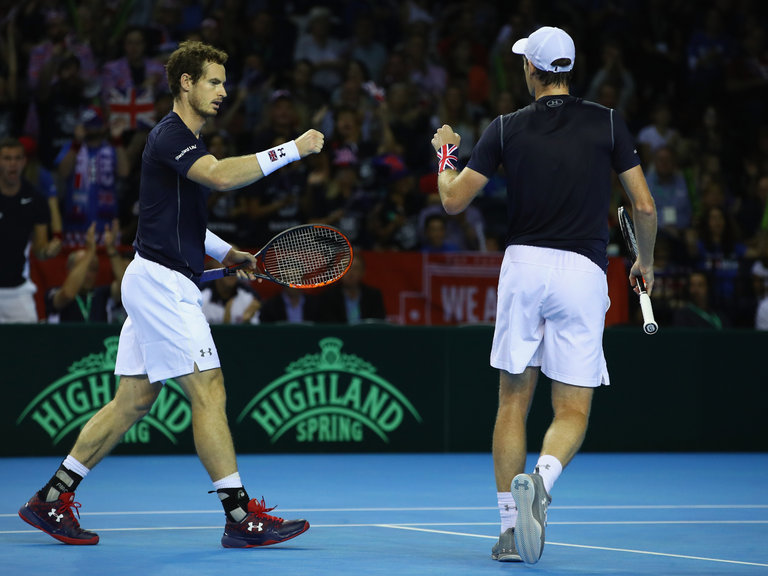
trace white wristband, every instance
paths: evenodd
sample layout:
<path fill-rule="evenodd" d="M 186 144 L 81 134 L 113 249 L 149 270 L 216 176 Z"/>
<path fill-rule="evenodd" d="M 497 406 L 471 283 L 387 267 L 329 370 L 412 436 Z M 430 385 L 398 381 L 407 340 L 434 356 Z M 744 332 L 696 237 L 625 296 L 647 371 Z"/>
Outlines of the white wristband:
<path fill-rule="evenodd" d="M 228 243 L 206 228 L 205 245 L 205 253 L 210 256 L 221 263 L 233 247 Z"/>
<path fill-rule="evenodd" d="M 300 159 L 300 155 L 297 147 L 295 141 L 292 140 L 288 142 L 261 152 L 256 153 L 256 157 L 264 176 L 266 176 L 278 169 L 292 162 Z"/>

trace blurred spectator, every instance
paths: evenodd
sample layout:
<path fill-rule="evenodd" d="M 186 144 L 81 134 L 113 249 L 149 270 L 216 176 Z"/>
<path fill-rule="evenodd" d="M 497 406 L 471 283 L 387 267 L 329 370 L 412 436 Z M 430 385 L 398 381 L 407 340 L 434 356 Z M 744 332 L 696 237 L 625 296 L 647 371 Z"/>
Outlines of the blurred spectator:
<path fill-rule="evenodd" d="M 334 111 L 334 129 L 326 145 L 326 153 L 331 167 L 349 166 L 356 169 L 362 186 L 369 188 L 375 187 L 374 181 L 376 178 L 374 160 L 377 156 L 391 151 L 393 140 L 388 128 L 385 136 L 379 139 L 374 139 L 364 134 L 360 114 L 357 109 L 345 106 Z"/>
<path fill-rule="evenodd" d="M 140 125 L 151 128 L 155 124 L 154 111 L 155 95 L 168 89 L 164 66 L 147 55 L 147 42 L 144 30 L 138 27 L 128 27 L 123 35 L 123 57 L 105 63 L 102 69 L 101 81 L 102 99 L 110 119 L 124 119 L 128 130 L 135 130 Z"/>
<path fill-rule="evenodd" d="M 50 233 L 61 240 L 63 228 L 58 187 L 54 176 L 39 160 L 37 152 L 37 142 L 30 137 L 24 136 L 19 139 L 24 148 L 26 162 L 23 171 L 23 177 L 35 186 L 47 200 L 50 213 Z"/>
<path fill-rule="evenodd" d="M 369 73 L 372 80 L 377 83 L 381 83 L 383 79 L 382 74 L 387 58 L 387 51 L 385 46 L 377 40 L 375 32 L 376 22 L 371 14 L 360 14 L 355 22 L 353 34 L 348 49 L 349 57 L 364 63 Z"/>
<path fill-rule="evenodd" d="M 369 221 L 369 229 L 374 242 L 373 247 L 378 250 L 417 250 L 420 244 L 419 212 L 423 203 L 423 198 L 417 187 L 414 175 L 406 170 L 402 170 L 392 174 L 387 185 L 387 194 L 373 209 Z"/>
<path fill-rule="evenodd" d="M 763 174 L 757 178 L 755 182 L 748 188 L 737 213 L 738 224 L 744 237 L 747 241 L 752 241 L 761 230 L 768 231 L 768 174 Z"/>
<path fill-rule="evenodd" d="M 481 210 L 471 204 L 462 213 L 455 215 L 446 215 L 437 194 L 428 195 L 426 207 L 422 208 L 418 216 L 418 224 L 419 230 L 424 230 L 427 218 L 435 214 L 444 215 L 447 224 L 446 237 L 447 242 L 455 246 L 460 250 L 476 250 L 485 251 L 485 220 Z"/>
<path fill-rule="evenodd" d="M 45 16 L 45 26 L 46 36 L 40 43 L 34 46 L 30 54 L 27 75 L 28 86 L 33 91 L 39 88 L 43 83 L 43 77 L 47 75 L 52 76 L 50 82 L 55 84 L 57 71 L 61 72 L 61 60 L 72 55 L 79 61 L 80 74 L 85 84 L 95 83 L 98 78 L 98 68 L 96 60 L 89 44 L 76 37 L 64 11 L 50 9 Z"/>
<path fill-rule="evenodd" d="M 641 128 L 638 134 L 637 139 L 641 159 L 646 166 L 652 162 L 658 150 L 663 147 L 674 149 L 678 142 L 680 135 L 677 129 L 671 126 L 672 113 L 669 105 L 664 101 L 659 101 L 654 106 L 652 113 L 652 122 Z"/>
<path fill-rule="evenodd" d="M 243 218 L 245 210 L 245 202 L 243 196 L 226 192 L 211 190 L 208 200 L 208 224 L 207 228 L 223 239 L 231 243 L 236 242 L 238 234 L 238 222 Z M 236 155 L 233 143 L 229 135 L 224 131 L 217 131 L 205 137 L 207 150 L 217 159 L 221 159 Z"/>
<path fill-rule="evenodd" d="M 328 95 L 321 89 L 313 84 L 311 80 L 314 70 L 313 64 L 307 59 L 295 60 L 290 68 L 286 69 L 286 78 L 280 81 L 280 86 L 287 89 L 289 93 L 293 95 L 296 109 L 299 118 L 298 123 L 300 127 L 300 131 L 319 126 L 328 109 L 327 105 Z"/>
<path fill-rule="evenodd" d="M 57 75 L 53 76 L 53 70 L 46 67 L 41 77 L 37 92 L 36 115 L 39 119 L 38 144 L 38 151 L 41 162 L 49 169 L 55 169 L 55 161 L 63 146 L 74 137 L 76 127 L 79 123 L 82 111 L 90 102 L 85 93 L 85 84 L 81 74 L 80 61 L 73 53 L 65 53 L 59 58 L 52 60 L 51 64 L 58 64 Z"/>
<path fill-rule="evenodd" d="M 332 177 L 327 187 L 316 188 L 313 199 L 311 222 L 322 223 L 332 225 L 340 229 L 350 240 L 353 244 L 369 249 L 372 245 L 367 224 L 368 218 L 376 202 L 376 196 L 372 191 L 361 187 L 356 165 L 340 165 L 332 168 Z"/>
<path fill-rule="evenodd" d="M 459 164 L 457 168 L 463 167 L 469 159 L 470 155 L 479 136 L 479 128 L 477 122 L 479 110 L 468 102 L 464 88 L 457 83 L 451 82 L 446 88 L 444 93 L 438 102 L 436 114 L 431 119 L 431 130 L 436 130 L 445 124 L 450 125 L 460 135 L 462 145 L 458 151 Z"/>
<path fill-rule="evenodd" d="M 236 275 L 232 275 L 217 279 L 202 287 L 201 292 L 203 313 L 210 324 L 258 324 L 261 302 L 257 294 L 249 285 L 245 285 Z"/>
<path fill-rule="evenodd" d="M 130 165 L 122 140 L 122 134 L 126 126 L 123 120 L 113 121 L 108 129 L 101 110 L 95 107 L 89 107 L 82 114 L 81 121 L 76 128 L 74 139 L 63 148 L 57 160 L 59 178 L 65 183 L 63 230 L 65 245 L 83 245 L 85 235 L 92 225 L 96 225 L 97 238 L 107 231 L 110 224 L 119 214 L 117 180 L 129 176 Z M 108 131 L 110 139 L 106 140 Z"/>
<path fill-rule="evenodd" d="M 252 12 L 247 20 L 247 27 L 237 40 L 241 44 L 240 53 L 244 55 L 257 54 L 261 56 L 264 64 L 264 73 L 267 78 L 276 76 L 291 68 L 294 58 L 294 51 L 298 34 L 296 26 L 292 20 L 285 15 L 286 8 L 281 8 L 279 4 L 271 3 L 268 8 L 263 7 Z M 235 26 L 222 26 L 226 30 L 234 32 L 242 29 L 243 21 L 239 21 Z"/>
<path fill-rule="evenodd" d="M 645 9 L 638 12 L 638 30 L 644 31 L 639 36 L 635 55 L 638 61 L 645 61 L 648 72 L 638 85 L 644 99 L 651 97 L 662 97 L 673 100 L 680 90 L 679 86 L 681 82 L 680 71 L 684 64 L 685 28 L 679 25 L 685 18 L 681 13 L 685 8 L 681 3 L 672 3 L 665 0 L 647 0 Z M 635 43 L 631 42 L 627 46 L 627 52 Z"/>
<path fill-rule="evenodd" d="M 616 41 L 610 40 L 603 43 L 601 54 L 601 66 L 592 77 L 584 99 L 598 101 L 600 88 L 606 85 L 613 87 L 616 93 L 615 104 L 611 107 L 616 109 L 626 116 L 635 95 L 636 85 L 633 74 L 624 66 L 621 45 Z"/>
<path fill-rule="evenodd" d="M 360 251 L 355 253 L 351 267 L 342 279 L 319 294 L 317 298 L 318 322 L 346 324 L 357 324 L 364 321 L 377 320 L 385 320 L 386 314 L 382 293 L 379 289 L 364 283 L 365 269 L 365 260 Z"/>
<path fill-rule="evenodd" d="M 710 7 L 704 11 L 703 23 L 694 30 L 690 36 L 686 46 L 687 62 L 688 88 L 694 107 L 703 107 L 709 103 L 721 104 L 725 83 L 727 66 L 733 54 L 735 48 L 733 39 L 724 28 L 725 16 L 717 7 Z"/>
<path fill-rule="evenodd" d="M 660 325 L 672 324 L 674 311 L 683 305 L 688 298 L 687 289 L 687 279 L 691 270 L 690 266 L 680 263 L 685 261 L 685 257 L 675 250 L 679 247 L 666 235 L 662 233 L 657 236 L 654 252 L 654 273 L 655 279 L 653 291 L 653 304 L 655 317 Z M 641 322 L 639 305 L 637 309 L 637 320 Z M 635 304 L 638 300 L 634 298 L 630 301 Z"/>
<path fill-rule="evenodd" d="M 447 85 L 447 73 L 445 67 L 435 58 L 430 49 L 429 42 L 429 27 L 423 23 L 418 23 L 410 25 L 404 44 L 404 57 L 409 81 L 415 85 L 430 101 L 435 102 L 441 98 Z"/>
<path fill-rule="evenodd" d="M 729 152 L 726 148 L 725 141 L 726 135 L 722 120 L 721 112 L 714 105 L 709 105 L 704 110 L 700 120 L 694 133 L 695 147 L 698 154 L 710 154 L 714 155 L 722 161 L 725 160 Z"/>
<path fill-rule="evenodd" d="M 423 236 L 421 250 L 425 252 L 451 252 L 458 251 L 458 246 L 447 241 L 447 228 L 446 217 L 441 214 L 432 214 L 425 218 Z"/>
<path fill-rule="evenodd" d="M 289 91 L 282 89 L 271 92 L 262 123 L 257 127 L 251 136 L 250 142 L 245 147 L 247 151 L 260 151 L 274 146 L 274 142 L 286 142 L 293 139 L 299 135 L 299 118 L 296 110 L 294 97 Z"/>
<path fill-rule="evenodd" d="M 67 260 L 67 276 L 62 286 L 50 289 L 46 297 L 48 323 L 90 323 L 99 322 L 122 323 L 127 316 L 121 302 L 121 284 L 128 262 L 117 249 L 116 239 L 119 235 L 118 223 L 114 221 L 112 225 L 104 228 L 104 242 L 111 269 L 113 279 L 108 285 L 96 285 L 99 269 L 96 242 L 96 224 L 92 223 L 88 228 L 85 239 L 85 248 L 76 250 L 70 253 Z"/>
<path fill-rule="evenodd" d="M 709 275 L 712 283 L 711 294 L 714 305 L 718 306 L 737 305 L 737 299 L 743 296 L 745 287 L 741 285 L 740 276 L 741 266 L 747 251 L 746 246 L 738 240 L 732 222 L 726 215 L 722 208 L 713 206 L 703 213 L 698 232 L 698 238 L 692 258 L 698 270 L 702 271 Z"/>
<path fill-rule="evenodd" d="M 238 244 L 256 249 L 266 244 L 274 235 L 289 228 L 306 222 L 311 209 L 312 190 L 308 184 L 310 173 L 310 164 L 305 162 L 294 162 L 282 167 L 268 178 L 263 178 L 240 190 L 235 197 L 237 201 L 235 216 L 239 217 L 238 236 Z M 284 140 L 277 139 L 263 148 L 269 148 L 284 143 Z"/>
<path fill-rule="evenodd" d="M 755 21 L 750 21 L 745 24 L 745 30 L 742 37 L 740 49 L 737 55 L 732 59 L 727 68 L 727 82 L 726 86 L 729 99 L 740 102 L 738 106 L 731 111 L 735 115 L 734 120 L 746 131 L 753 134 L 757 127 L 763 125 L 766 119 L 765 103 L 768 98 L 768 52 L 765 39 L 765 22 Z"/>
<path fill-rule="evenodd" d="M 184 37 L 182 22 L 183 15 L 181 10 L 182 0 L 157 0 L 155 4 L 154 11 L 147 32 L 151 45 L 156 46 L 160 54 L 170 54 Z"/>
<path fill-rule="evenodd" d="M 371 80 L 365 64 L 357 60 L 349 60 L 346 66 L 344 79 L 340 86 L 331 93 L 331 102 L 334 109 L 343 107 L 355 109 L 358 113 L 361 123 L 361 129 L 365 138 L 375 138 L 378 108 L 385 102 L 385 90 Z"/>
<path fill-rule="evenodd" d="M 49 211 L 46 199 L 22 176 L 25 163 L 24 149 L 19 141 L 14 139 L 2 139 L 0 143 L 0 244 L 4 247 L 0 253 L 0 323 L 17 322 L 37 322 L 38 318 L 34 297 L 37 287 L 30 281 L 28 255 L 30 246 L 37 257 L 43 259 L 55 256 L 62 247 L 58 239 L 48 240 Z"/>
<path fill-rule="evenodd" d="M 297 39 L 294 54 L 294 60 L 308 59 L 314 66 L 312 83 L 329 94 L 340 84 L 345 63 L 345 43 L 332 33 L 332 14 L 329 8 L 322 6 L 314 6 L 310 11 L 306 19 L 305 27 Z"/>
<path fill-rule="evenodd" d="M 665 232 L 673 238 L 681 239 L 684 230 L 690 227 L 692 223 L 692 208 L 689 188 L 684 176 L 678 167 L 673 149 L 667 146 L 661 146 L 654 152 L 653 163 L 647 172 L 647 182 L 657 207 L 659 229 Z"/>
<path fill-rule="evenodd" d="M 724 313 L 715 309 L 712 304 L 708 276 L 703 272 L 694 272 L 689 273 L 687 284 L 687 301 L 680 307 L 675 310 L 673 321 L 674 326 L 681 327 L 714 329 L 719 330 L 730 326 L 730 321 Z"/>
<path fill-rule="evenodd" d="M 270 323 L 306 323 L 316 321 L 317 317 L 316 295 L 304 291 L 296 288 L 285 287 L 278 293 L 264 301 L 260 313 L 260 320 L 261 324 Z"/>
<path fill-rule="evenodd" d="M 434 164 L 434 150 L 425 135 L 431 131 L 430 119 L 431 111 L 419 98 L 415 87 L 408 82 L 397 82 L 388 87 L 386 97 L 388 106 L 384 109 L 385 119 L 394 142 L 392 148 L 393 152 L 401 156 L 409 169 L 417 173 L 431 170 Z"/>
<path fill-rule="evenodd" d="M 19 57 L 17 47 L 17 29 L 15 20 L 16 10 L 10 12 L 4 22 L 0 21 L 0 139 L 15 137 L 20 134 L 24 119 L 27 113 L 28 103 L 26 98 L 22 98 L 22 91 L 20 90 L 18 74 L 19 68 Z"/>
<path fill-rule="evenodd" d="M 467 36 L 458 36 L 449 43 L 450 51 L 445 60 L 449 82 L 457 85 L 462 91 L 467 101 L 471 106 L 479 108 L 488 105 L 490 98 L 490 80 L 487 65 L 487 52 L 481 44 L 472 42 L 471 38 Z"/>

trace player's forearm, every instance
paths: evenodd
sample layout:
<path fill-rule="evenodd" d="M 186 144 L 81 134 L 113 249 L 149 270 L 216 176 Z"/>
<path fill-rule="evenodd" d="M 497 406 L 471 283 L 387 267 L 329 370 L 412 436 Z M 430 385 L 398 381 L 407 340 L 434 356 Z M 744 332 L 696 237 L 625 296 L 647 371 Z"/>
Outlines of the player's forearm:
<path fill-rule="evenodd" d="M 439 173 L 438 178 L 438 190 L 443 207 L 447 213 L 453 215 L 461 213 L 469 204 L 472 198 L 466 198 L 457 188 L 454 184 L 459 172 L 450 168 Z"/>
<path fill-rule="evenodd" d="M 300 153 L 294 140 L 255 154 L 222 159 L 211 164 L 208 176 L 213 184 L 212 188 L 223 191 L 236 189 L 250 184 L 258 180 L 289 163 L 300 159 Z"/>
<path fill-rule="evenodd" d="M 636 234 L 638 245 L 638 259 L 642 267 L 652 267 L 654 259 L 653 255 L 657 230 L 657 219 L 655 205 L 651 211 L 639 209 L 633 212 Z"/>

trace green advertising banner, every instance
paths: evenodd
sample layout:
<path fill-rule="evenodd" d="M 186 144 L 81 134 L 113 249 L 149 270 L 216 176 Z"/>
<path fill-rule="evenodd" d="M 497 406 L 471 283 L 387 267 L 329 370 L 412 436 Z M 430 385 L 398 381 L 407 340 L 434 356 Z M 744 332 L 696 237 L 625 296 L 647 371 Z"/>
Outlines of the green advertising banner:
<path fill-rule="evenodd" d="M 446 327 L 277 325 L 273 326 L 213 326 L 213 333 L 221 358 L 228 397 L 228 415 L 238 453 L 295 452 L 400 452 L 489 451 L 497 402 L 498 374 L 488 364 L 492 332 L 491 326 Z M 650 338 L 636 327 L 606 330 L 605 349 L 612 385 L 597 389 L 584 451 L 768 451 L 768 420 L 761 414 L 768 399 L 768 371 L 761 360 L 768 349 L 768 332 L 665 330 Z M 0 325 L 4 400 L 0 406 L 0 429 L 3 439 L 0 456 L 65 455 L 86 422 L 114 396 L 120 380 L 113 374 L 119 329 L 110 325 Z M 148 415 L 129 431 L 114 452 L 125 454 L 194 453 L 190 404 L 178 384 L 170 379 Z M 542 376 L 529 418 L 529 449 L 536 452 L 551 415 L 548 379 Z"/>

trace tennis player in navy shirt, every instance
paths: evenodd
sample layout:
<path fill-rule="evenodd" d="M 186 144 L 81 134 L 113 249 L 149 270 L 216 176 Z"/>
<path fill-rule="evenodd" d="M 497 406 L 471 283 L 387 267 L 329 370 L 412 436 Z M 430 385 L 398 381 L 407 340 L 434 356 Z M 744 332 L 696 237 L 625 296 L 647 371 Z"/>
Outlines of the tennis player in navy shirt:
<path fill-rule="evenodd" d="M 131 426 L 149 412 L 166 379 L 173 378 L 184 390 L 191 404 L 193 432 L 197 453 L 223 506 L 226 518 L 221 544 L 225 547 L 256 547 L 282 542 L 305 532 L 310 524 L 304 520 L 286 520 L 270 515 L 264 500 L 249 499 L 240 478 L 225 409 L 225 389 L 217 350 L 204 315 L 198 281 L 203 271 L 206 253 L 226 266 L 241 264 L 255 270 L 255 256 L 235 249 L 207 229 L 207 198 L 211 189 L 225 191 L 241 188 L 296 160 L 321 151 L 325 138 L 317 130 L 309 130 L 296 139 L 255 154 L 218 160 L 208 152 L 199 134 L 208 118 L 215 117 L 226 95 L 225 87 L 227 54 L 202 42 L 186 41 L 170 57 L 165 68 L 174 103 L 173 110 L 150 131 L 143 155 L 135 258 L 127 268 L 122 285 L 123 304 L 129 315 L 121 331 L 115 371 L 121 377 L 117 393 L 84 427 L 68 456 L 47 484 L 18 511 L 23 520 L 66 544 L 98 544 L 99 535 L 81 528 L 72 510 L 79 507 L 73 493 L 86 474 L 112 450 Z"/>
<path fill-rule="evenodd" d="M 572 38 L 560 28 L 542 27 L 513 45 L 512 51 L 522 55 L 523 72 L 533 103 L 515 112 L 495 118 L 483 133 L 463 171 L 454 170 L 460 138 L 448 124 L 439 128 L 431 140 L 439 159 L 438 187 L 443 206 L 450 215 L 462 212 L 502 164 L 507 180 L 507 227 L 505 251 L 499 278 L 496 321 L 490 364 L 500 371 L 499 403 L 493 438 L 493 454 L 502 532 L 490 555 L 494 560 L 536 563 L 543 552 L 547 509 L 553 484 L 581 446 L 586 432 L 594 388 L 610 383 L 602 347 L 605 314 L 609 305 L 606 274 L 611 169 L 617 173 L 632 206 L 640 253 L 629 274 L 633 287 L 642 273 L 650 294 L 653 284 L 653 251 L 656 233 L 656 211 L 629 130 L 620 115 L 613 110 L 568 94 L 576 52 Z M 524 474 L 526 458 L 526 420 L 540 372 L 551 379 L 554 417 L 546 433 L 536 467 L 531 474 Z"/>

